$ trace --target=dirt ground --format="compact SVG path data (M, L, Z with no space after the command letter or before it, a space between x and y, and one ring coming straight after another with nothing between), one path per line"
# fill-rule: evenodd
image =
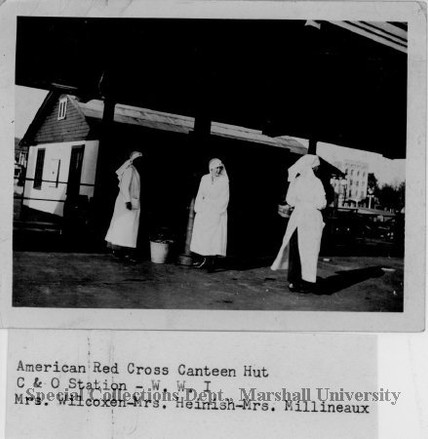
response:
M286 272L270 271L271 260L263 259L246 264L231 260L224 260L214 273L181 266L172 263L156 264L145 260L134 265L123 263L106 254L14 251L14 266L13 305L30 307L93 308L180 309L263 310L302 310L400 312L403 307L403 259L384 256L336 256L320 258L318 273L319 294L303 294L290 292L287 287Z

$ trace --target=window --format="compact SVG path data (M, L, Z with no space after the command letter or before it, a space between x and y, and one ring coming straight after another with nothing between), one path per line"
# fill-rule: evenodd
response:
M359 184L359 181L356 181L356 185L358 188Z
M38 149L34 179L33 186L33 188L37 189L41 189L42 185L43 172L45 155L45 149Z
M68 178L67 193L67 197L70 199L77 197L79 195L82 169L84 152L84 145L80 145L78 146L73 146L71 152L69 172Z
M58 118L56 119L61 120L65 119L66 115L67 105L67 99L68 98L64 97L59 100Z

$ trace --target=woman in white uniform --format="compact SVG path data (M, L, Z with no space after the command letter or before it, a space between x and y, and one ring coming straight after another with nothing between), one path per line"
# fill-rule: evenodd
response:
M132 162L142 157L142 152L135 151L130 154L130 157L116 172L119 182L119 192L116 199L114 210L109 229L105 238L109 247L113 248L113 253L126 258L133 260L137 241L140 217L140 175Z
M316 155L308 154L299 159L288 171L288 179L290 183L286 198L287 204L294 208L289 220L280 251L272 266L272 270L278 270L287 268L287 258L286 249L293 234L297 232L298 248L301 265L301 277L302 281L300 285L290 285L291 291L308 292L315 291L318 258L324 224L322 215L320 211L326 207L326 197L324 188L320 179L314 174L314 170L318 169L320 161Z
M190 248L191 252L201 255L203 258L201 262L195 265L199 268L205 267L211 270L214 268L214 261L216 256L225 256L227 244L227 210L229 199L229 181L225 167L219 159L212 159L209 163L209 174L204 175L201 180L197 196L195 202L195 217Z

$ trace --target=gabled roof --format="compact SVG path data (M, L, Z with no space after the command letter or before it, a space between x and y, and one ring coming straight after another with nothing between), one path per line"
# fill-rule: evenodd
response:
M20 146L30 146L33 142L34 137L36 133L39 129L43 121L47 115L50 110L59 98L59 93L52 91L47 94L45 98L29 126L20 142Z
M73 141L86 140L97 134L91 132L91 128L79 106L77 100L72 96L61 93L56 93L52 92L47 95L28 128L21 142L21 146L26 146L56 142L60 143ZM62 98L67 98L66 117L62 118L58 118L59 102Z

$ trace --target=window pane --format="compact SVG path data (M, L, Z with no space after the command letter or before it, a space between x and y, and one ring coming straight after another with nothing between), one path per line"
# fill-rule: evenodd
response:
M45 153L45 149L39 149L37 154L36 165L34 180L33 187L37 189L41 189L42 183L43 172Z

